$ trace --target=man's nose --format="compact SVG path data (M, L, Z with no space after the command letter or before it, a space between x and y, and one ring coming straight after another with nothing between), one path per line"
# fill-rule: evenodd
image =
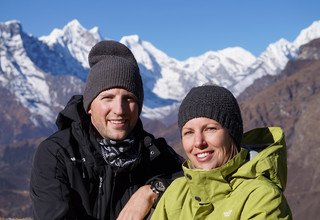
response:
M120 115L124 114L125 110L125 104L123 100L119 98L118 98L114 100L113 107L113 112L118 115Z

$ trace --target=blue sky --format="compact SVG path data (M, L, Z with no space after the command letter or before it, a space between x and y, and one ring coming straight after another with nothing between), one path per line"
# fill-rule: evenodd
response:
M70 20L77 19L87 30L95 26L99 27L100 32L103 37L118 40L123 36L136 34L143 40L151 42L154 46L176 59L182 60L192 56L197 56L210 50L220 50L228 47L239 46L258 56L270 44L282 38L293 41L301 30L311 25L313 21L320 20L320 0L314 0L135 0L112 0L26 0L2 0L0 4L0 23L14 19L20 21L24 31L38 37L43 35L47 35L55 28L63 28Z

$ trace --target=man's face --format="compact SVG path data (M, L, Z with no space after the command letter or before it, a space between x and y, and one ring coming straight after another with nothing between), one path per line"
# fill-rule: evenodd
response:
M114 140L122 140L126 138L131 131L132 131L138 120L138 103L136 97L130 92L124 89L120 88L114 88L108 90L102 91L92 102L88 112L91 117L91 121L92 123L103 138Z

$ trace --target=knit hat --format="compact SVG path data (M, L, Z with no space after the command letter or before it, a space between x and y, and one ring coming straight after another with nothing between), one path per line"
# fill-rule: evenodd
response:
M195 87L191 89L182 102L179 109L178 118L178 125L181 132L184 125L190 120L194 118L203 117L209 118L214 120L220 123L224 128L228 129L229 133L235 141L237 146L239 147L241 142L243 131L243 124L240 109L236 99L230 91L223 87L215 85L202 85L204 86Z
M144 96L143 85L138 65L136 59L128 47L118 42L109 40L105 40L98 43L93 47L89 53L88 59L90 67L91 68L88 76L83 96L83 105L86 112L88 112L91 103L99 93L105 90L115 88L122 88L134 94L138 100L139 112L140 115L142 109Z

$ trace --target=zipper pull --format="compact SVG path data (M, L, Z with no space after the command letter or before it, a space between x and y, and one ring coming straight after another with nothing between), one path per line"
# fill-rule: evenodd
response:
M86 162L85 158L82 158L82 176L84 180L86 176L85 175L85 162Z
M70 159L72 162L74 166L76 163L76 158L75 157L71 157Z
M102 176L99 176L99 194L102 193L102 186L103 180Z

